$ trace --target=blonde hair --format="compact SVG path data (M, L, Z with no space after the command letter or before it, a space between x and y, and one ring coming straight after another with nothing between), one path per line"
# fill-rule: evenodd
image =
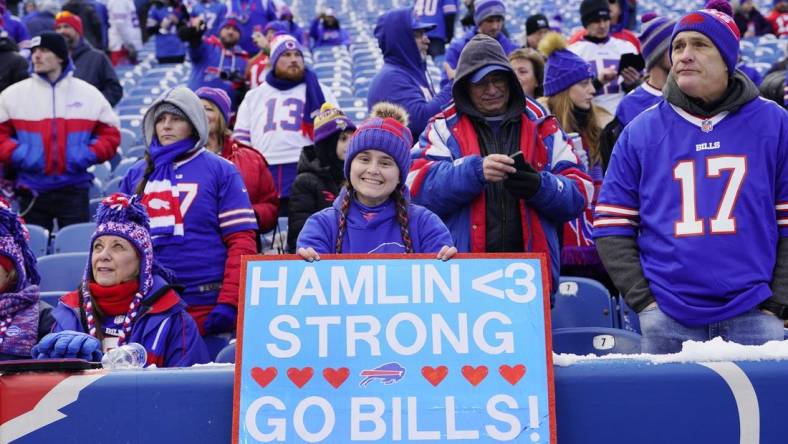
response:
M530 61L533 67L534 74L537 84L534 90L534 97L542 97L544 93L543 82L544 84L544 70L545 60L543 54L531 48L519 48L511 53L509 56L509 61L512 62L516 60L526 60Z
M599 108L592 103L586 125L583 129L579 127L573 113L575 106L570 97L568 88L553 96L547 96L547 107L558 119L561 126L566 132L576 132L580 134L587 148L590 165L601 163L602 159L599 147L600 138L602 130L598 122Z

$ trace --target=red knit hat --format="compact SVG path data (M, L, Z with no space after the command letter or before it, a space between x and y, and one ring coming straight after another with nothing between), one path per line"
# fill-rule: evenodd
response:
M80 17L68 11L61 11L56 15L55 20L55 26L61 24L65 24L71 27L77 31L80 36L83 36L83 28L82 21Z

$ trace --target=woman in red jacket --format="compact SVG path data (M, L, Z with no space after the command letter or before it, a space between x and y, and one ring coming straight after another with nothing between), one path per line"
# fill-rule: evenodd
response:
M257 219L259 229L261 233L269 231L276 226L279 203L278 197L268 165L261 153L249 146L237 141L230 136L231 132L227 128L230 112L231 100L225 91L217 88L201 87L195 92L202 101L209 123L209 139L206 148L231 161L238 169L247 188L250 200Z

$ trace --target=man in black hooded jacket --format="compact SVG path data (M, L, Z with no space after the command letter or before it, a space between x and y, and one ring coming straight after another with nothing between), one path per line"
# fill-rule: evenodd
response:
M17 45L4 31L0 31L0 93L9 86L19 81L29 77L27 60L19 54Z

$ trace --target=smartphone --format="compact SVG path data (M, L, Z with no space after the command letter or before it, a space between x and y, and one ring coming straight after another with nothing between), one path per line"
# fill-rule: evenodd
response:
M626 53L621 56L619 62L619 73L627 67L631 67L640 72L645 68L645 61L642 55L633 53Z
M522 151L517 152L508 156L515 161L513 166L519 171L527 169L527 162Z

